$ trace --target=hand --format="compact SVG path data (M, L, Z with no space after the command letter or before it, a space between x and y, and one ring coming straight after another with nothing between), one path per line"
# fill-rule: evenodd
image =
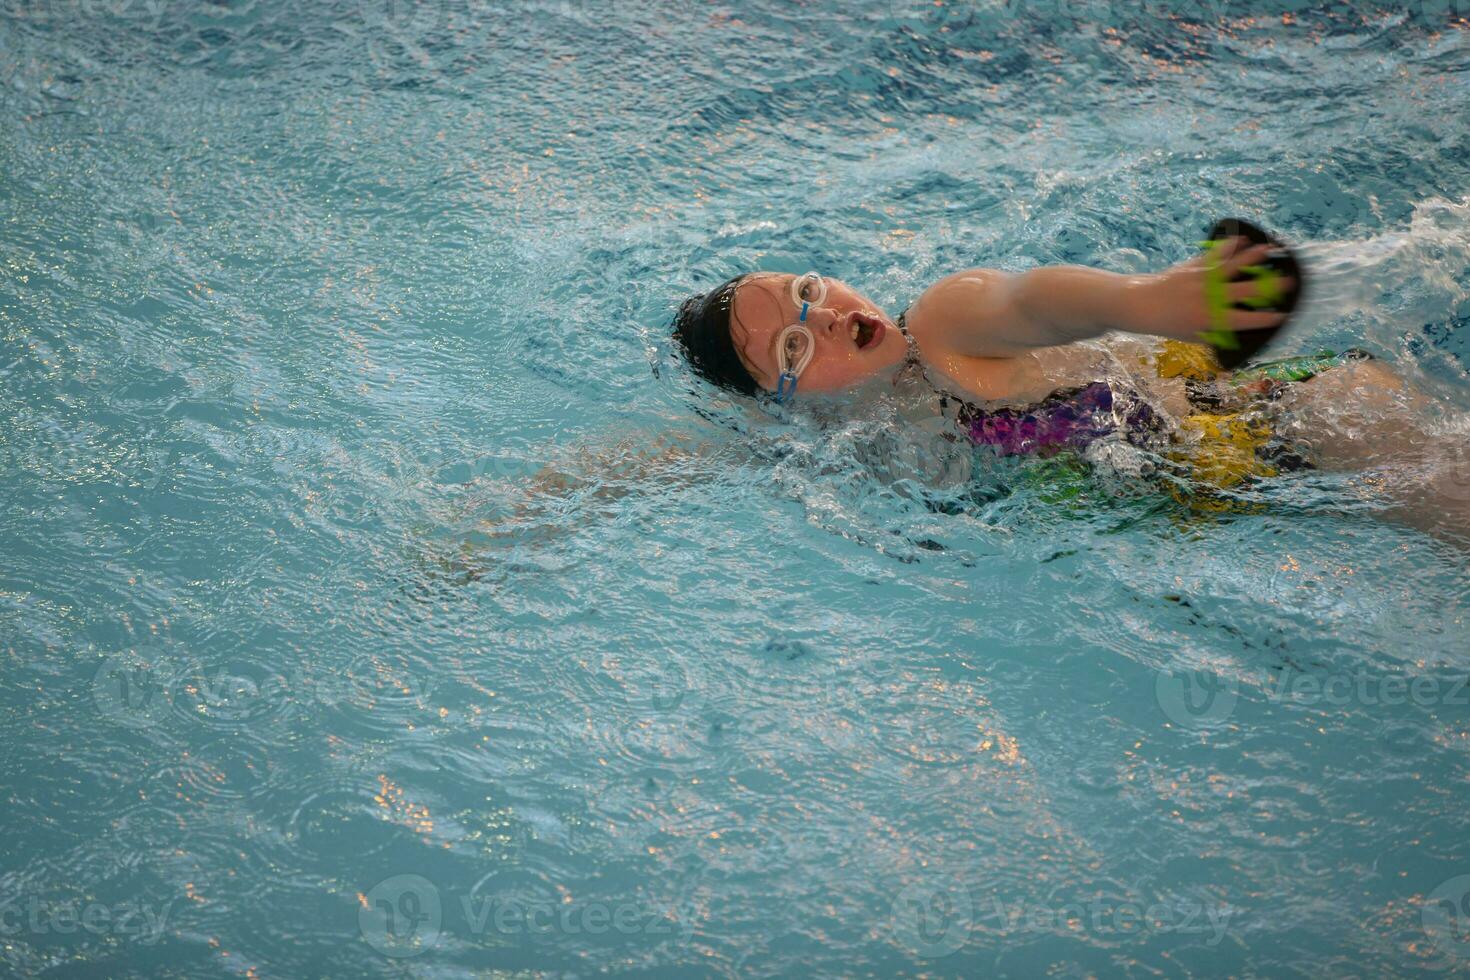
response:
M1262 286L1253 278L1232 282L1245 268L1261 261L1277 246L1270 244L1250 245L1248 239L1240 237L1224 241L1219 247L1157 274L1139 277L1128 303L1128 322L1122 326L1130 332L1155 335L1200 343L1202 333L1221 328L1236 332L1276 327L1286 321L1285 313L1235 309L1235 304L1259 296ZM1220 284L1228 307L1222 315L1211 310L1208 294L1213 282ZM1294 278L1278 279L1277 288L1286 294L1298 286Z

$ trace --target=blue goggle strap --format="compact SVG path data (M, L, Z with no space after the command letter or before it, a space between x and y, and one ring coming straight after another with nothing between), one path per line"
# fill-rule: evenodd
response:
M795 394L799 377L793 372L788 370L779 375L776 396L777 403L783 403ZM806 321L810 303L803 302L798 322L804 323Z
M778 404L783 403L795 394L797 386L797 376L789 370L781 373L778 379L778 387L775 394L775 398Z

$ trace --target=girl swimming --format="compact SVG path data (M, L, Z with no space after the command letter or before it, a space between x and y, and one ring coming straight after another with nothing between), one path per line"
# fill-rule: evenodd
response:
M1364 492L1380 496L1389 512L1418 526L1463 535L1470 531L1470 496L1462 459L1434 447L1428 400L1379 362L1358 351L1269 362L1229 373L1199 339L1203 334L1225 349L1283 325L1301 287L1293 277L1278 277L1263 297L1260 273L1282 247L1241 236L1213 244L1205 254L1155 274L1123 275L1077 266L1046 267L1019 274L973 268L936 281L899 317L892 319L854 287L818 274L746 273L682 304L673 332L695 372L726 390L788 402L799 394L860 392L875 384L912 387L971 441L1004 455L1082 452L1101 440L1147 448L1180 462L1195 481L1223 488L1297 467L1367 470L1388 463L1395 469L1363 481ZM1083 343L1114 332L1165 339L1161 348Z

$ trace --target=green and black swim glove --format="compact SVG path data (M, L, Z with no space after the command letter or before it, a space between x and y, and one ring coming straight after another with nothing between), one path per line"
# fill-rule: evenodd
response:
M1292 250L1252 223L1236 218L1218 220L1201 246L1217 250L1227 239L1244 236L1252 245L1269 243L1276 246L1260 264L1243 267L1230 283L1254 279L1258 285L1257 294L1249 299L1235 303L1233 309L1288 314L1288 320L1275 327L1238 332L1227 329L1225 320L1231 305L1225 293L1227 283L1222 274L1210 280L1207 289L1207 299L1215 325L1201 335L1201 340L1213 347L1222 367L1233 370L1262 351L1289 322L1289 317L1304 294L1305 279L1302 267ZM1288 289L1281 285L1288 278L1295 280L1295 285Z

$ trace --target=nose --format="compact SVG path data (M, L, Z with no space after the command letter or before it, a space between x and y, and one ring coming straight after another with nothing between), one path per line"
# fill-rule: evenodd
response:
M814 333L823 333L829 335L835 335L841 317L830 307L825 306L821 307L810 307L807 312L806 323Z

